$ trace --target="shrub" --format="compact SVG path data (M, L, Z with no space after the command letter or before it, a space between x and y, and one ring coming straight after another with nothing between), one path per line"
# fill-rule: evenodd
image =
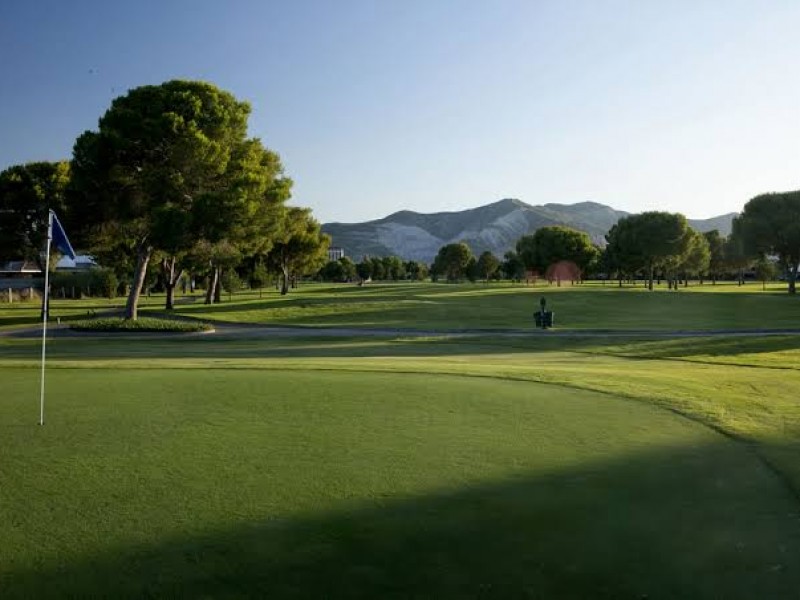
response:
M137 320L129 320L118 318L101 318L79 321L71 324L69 328L78 331L113 332L194 332L209 331L213 329L210 324L194 321L181 321L169 319L163 319L148 317L144 317Z
M80 298L84 296L105 297L112 298L116 297L119 285L118 277L111 269L103 268L95 268L85 271L63 272L56 272L51 275L51 289L54 297L75 297Z

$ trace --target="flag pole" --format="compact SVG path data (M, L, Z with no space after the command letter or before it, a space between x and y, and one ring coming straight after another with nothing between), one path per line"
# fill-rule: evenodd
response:
M46 248L46 266L45 271L44 294L43 324L42 337L41 374L40 399L40 416L39 425L44 425L44 405L45 383L46 338L49 307L49 265L51 245L53 236L53 221L54 213L50 209L48 219L47 239Z

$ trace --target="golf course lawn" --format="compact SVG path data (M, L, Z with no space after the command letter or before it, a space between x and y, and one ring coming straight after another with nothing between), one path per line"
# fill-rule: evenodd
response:
M800 514L796 400L778 390L800 389L795 337L741 339L745 364L732 362L738 354L730 339L652 340L397 338L226 339L208 337L168 339L55 339L51 344L46 425L38 428L36 341L0 339L0 515L0 589L2 597L334 597L783 598L800 589Z
M775 328L800 328L800 302L786 293L784 286L773 285L765 293L757 283L740 287L729 283L694 285L673 293L664 287L650 293L642 286L621 288L594 282L583 285L550 286L544 283L534 286L502 284L437 284L425 283L377 284L360 287L353 284L305 286L283 297L272 291L264 292L261 299L254 293L238 295L217 305L205 306L201 299L177 306L179 314L202 319L280 325L368 327L433 330L454 329L529 329L533 327L533 314L543 296L556 314L556 327L562 331L605 328L619 330L693 330Z
M750 283L741 287L729 282L699 285L697 281L675 293L662 286L650 293L641 285L618 288L616 284L592 282L581 285L532 285L501 283L450 284L401 282L392 284L305 284L283 297L270 288L261 292L247 291L232 295L224 294L220 304L206 306L201 293L177 297L176 313L197 319L224 322L315 327L377 328L431 330L488 329L532 329L534 312L543 296L556 315L556 329L568 331L592 329L641 330L790 329L800 329L800 301L786 293L784 284L770 284L765 292L760 284ZM125 298L73 300L54 298L51 305L51 319L69 321L85 318L89 314L122 309ZM0 330L37 324L40 310L37 303L0 304ZM164 295L155 295L141 299L142 314L164 311Z
M7 333L36 320L37 306L13 304L0 311L0 599L64 597L475 598L791 598L800 584L800 335L714 336L700 332L717 329L798 329L800 303L780 290L707 284L673 292L594 285L554 287L401 284L368 286L308 286L283 298L274 293L242 294L213 307L184 297L177 312L187 316L230 323L382 328L363 336L354 331L283 331L254 327L220 327L215 334L159 336L75 334L48 342L46 424L38 427L40 341ZM544 294L562 331L613 330L560 337L531 329L530 314ZM118 301L53 301L52 317L76 318L115 307ZM658 337L657 331L696 330L690 337ZM153 297L142 313L157 312L161 298ZM495 329L499 332L457 334L458 329Z

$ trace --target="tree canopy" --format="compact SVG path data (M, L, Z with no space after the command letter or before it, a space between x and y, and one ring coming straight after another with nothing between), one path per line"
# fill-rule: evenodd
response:
M471 259L475 257L467 244L463 242L458 243L452 243L441 247L435 259L431 270L437 276L443 276L449 281L456 281L465 277L467 273L467 268Z
M98 132L88 131L79 137L74 147L72 164L75 224L88 224L81 232L90 246L102 250L114 245L121 239L128 240L131 252L135 255L136 273L126 309L126 317L135 318L138 300L147 267L155 250L172 257L189 250L202 239L214 244L224 238L235 245L248 244L256 248L266 237L264 228L277 221L277 206L288 198L291 181L284 178L277 155L263 148L258 140L246 138L249 105L208 83L174 80L163 84L139 87L116 99L99 122Z
M778 258L780 264L787 274L789 294L795 294L798 269L800 262L800 190L782 193L773 193L756 196L746 204L742 213L734 222L734 235L741 240L745 253L752 255L775 254Z
M311 211L304 208L292 207L287 210L281 229L270 250L266 255L266 264L281 276L281 295L288 294L291 278L309 273L315 273L326 261L328 247L330 243L330 237L326 234L321 233L319 223L311 217Z
M551 266L562 261L567 261L576 265L582 273L599 257L599 251L588 234L565 226L548 226L537 229L534 234L524 236L516 243L516 251L527 269L537 271L543 276Z
M689 248L693 235L684 216L680 214L653 211L624 217L614 225L607 236L608 248L612 260L620 270L630 273L642 270L647 276L649 289L653 290L653 281L656 270L666 270L677 267Z
M47 235L48 215L50 209L55 210L63 222L67 215L65 195L70 176L69 162L64 161L59 162L37 162L13 166L0 173L0 256L4 258L34 261L44 269L43 252Z

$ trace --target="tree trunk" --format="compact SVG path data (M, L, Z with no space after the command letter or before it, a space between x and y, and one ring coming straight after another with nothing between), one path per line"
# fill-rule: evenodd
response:
M209 280L208 285L206 291L206 295L205 299L204 304L209 305L214 303L214 292L217 286L219 277L219 270L217 267L213 267L209 276Z
M794 264L788 271L788 292L793 295L796 294L796 283L798 271L798 265Z
M221 269L217 268L216 284L214 288L214 303L219 304L221 301Z
M176 273L176 257L171 257L162 259L161 264L161 269L166 292L166 301L165 310L174 310L174 292L177 284L183 273L182 270Z
M288 294L289 288L289 275L287 269L283 269L281 275L281 284L280 295L284 295Z
M124 319L137 320L138 316L138 304L146 276L147 269L152 251L150 247L140 248L137 258L137 263L133 282L128 297L124 314Z
M653 266L651 264L649 268L647 287L651 291L653 290L654 270Z

